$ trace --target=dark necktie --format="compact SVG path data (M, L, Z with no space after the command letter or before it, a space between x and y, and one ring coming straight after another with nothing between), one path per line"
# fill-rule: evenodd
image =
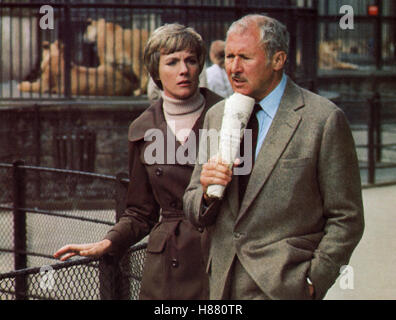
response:
M255 153L257 142L258 133L259 127L258 121L256 115L257 112L262 109L259 104L255 104L253 111L247 125L246 129L252 129L252 146L250 155L245 155L244 144L244 139L242 139L240 147L240 153L245 159L247 156L251 157L252 169L253 170L255 159ZM246 189L250 176L251 172L250 170L249 174L239 176L239 204L241 205Z

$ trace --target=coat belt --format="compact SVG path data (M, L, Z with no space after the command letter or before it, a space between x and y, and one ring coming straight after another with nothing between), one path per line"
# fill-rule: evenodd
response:
M163 218L164 219L177 219L186 218L185 214L184 214L183 210L178 210L174 209L176 210L162 210L161 215Z

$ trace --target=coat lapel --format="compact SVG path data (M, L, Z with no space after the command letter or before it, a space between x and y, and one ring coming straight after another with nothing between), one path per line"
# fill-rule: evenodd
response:
M304 104L301 92L298 86L289 79L278 110L274 118L257 158L241 205L237 223L245 213L264 185L267 180L270 176L281 155L292 138L302 118L295 111L303 106Z

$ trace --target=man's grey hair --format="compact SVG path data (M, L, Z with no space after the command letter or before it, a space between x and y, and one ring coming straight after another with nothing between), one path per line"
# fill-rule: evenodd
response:
M290 36L288 31L284 24L273 18L264 15L256 14L249 14L236 21L232 23L227 32L227 38L232 33L242 33L246 31L252 24L257 26L259 28L260 32L261 43L266 52L269 59L271 59L275 53L279 51L283 51L288 55L289 45L289 40Z

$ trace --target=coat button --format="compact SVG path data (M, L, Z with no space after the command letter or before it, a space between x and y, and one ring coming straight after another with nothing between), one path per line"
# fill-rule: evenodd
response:
M204 230L202 227L198 227L197 231L198 229L198 232L202 233Z
M176 208L177 204L176 201L172 201L170 204L170 205L172 208Z
M163 172L162 168L157 168L155 171L156 176L160 176L164 173Z
M177 259L173 258L175 259L172 259L172 267L177 268L179 264Z
M235 232L234 235L234 239L240 239L241 237L241 233L237 232Z

